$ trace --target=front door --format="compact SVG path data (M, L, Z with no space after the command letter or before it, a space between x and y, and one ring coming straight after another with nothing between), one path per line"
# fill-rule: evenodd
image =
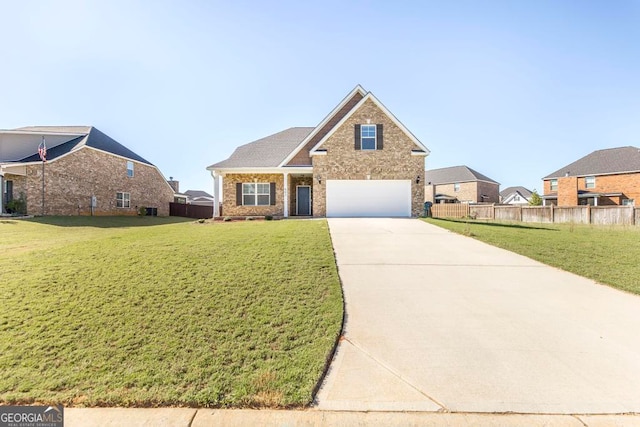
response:
M297 199L296 208L296 214L300 216L311 216L311 186L297 186L297 194L296 201Z

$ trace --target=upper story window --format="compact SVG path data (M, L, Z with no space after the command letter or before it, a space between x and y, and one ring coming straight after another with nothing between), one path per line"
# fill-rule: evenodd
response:
M457 192L460 190L460 183L454 183L454 191Z
M627 206L634 206L634 199L626 199L622 200L622 205Z
M585 188L590 189L595 188L596 184L596 181L595 176L587 176L589 177L585 177Z
M355 150L368 150L370 151L383 149L383 124L355 124Z
M134 163L131 161L127 161L127 176L129 177L133 177L134 175Z
M361 150L376 150L376 125L361 125Z
M558 187L558 183L557 179L551 179L550 182L550 191L557 191Z

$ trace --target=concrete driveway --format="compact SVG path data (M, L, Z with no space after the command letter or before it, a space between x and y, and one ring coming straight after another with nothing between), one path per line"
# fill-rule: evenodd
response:
M326 378L317 396L317 408L339 410L412 410L452 412L495 412L583 414L640 412L640 298L547 266L523 257L444 230L415 219L328 219L345 297L347 318L345 332Z

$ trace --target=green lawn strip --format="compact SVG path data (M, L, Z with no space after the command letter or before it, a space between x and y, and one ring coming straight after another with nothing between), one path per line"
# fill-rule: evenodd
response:
M307 405L340 329L342 316L342 298L326 221L279 221L267 222L199 224L193 222L142 227L102 227L87 240L73 235L87 233L85 227L66 227L62 236L48 224L23 223L9 227L24 227L28 233L39 232L44 249L34 249L0 259L2 309L0 319L0 401L8 404L38 402L82 406L125 406L284 407ZM48 242L63 236L67 243L63 245Z
M565 224L498 223L468 220L426 219L430 223L472 237L495 246L509 250L547 264L629 292L640 294L640 227L608 226L597 226Z

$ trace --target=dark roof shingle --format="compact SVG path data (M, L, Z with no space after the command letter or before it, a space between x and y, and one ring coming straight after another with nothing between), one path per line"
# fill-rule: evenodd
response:
M480 181L486 181L492 183L499 184L499 183L484 175L466 166L462 165L460 166L456 166L444 168L428 170L425 171L425 182L436 185L441 184L461 182Z
M531 191L524 187L520 186L514 186L512 187L508 187L501 191L500 192L500 196L504 198L505 198L512 194L513 193L517 192L523 196L527 198L528 198L532 195L532 191Z
M562 168L544 177L543 179L558 178L566 176L586 176L593 175L610 174L626 172L636 172L640 171L640 149L631 145L626 147L622 147L598 150L593 152Z
M278 167L285 158L313 131L314 127L293 127L277 133L241 146L236 149L228 159L214 164L208 167L223 168L258 167Z

